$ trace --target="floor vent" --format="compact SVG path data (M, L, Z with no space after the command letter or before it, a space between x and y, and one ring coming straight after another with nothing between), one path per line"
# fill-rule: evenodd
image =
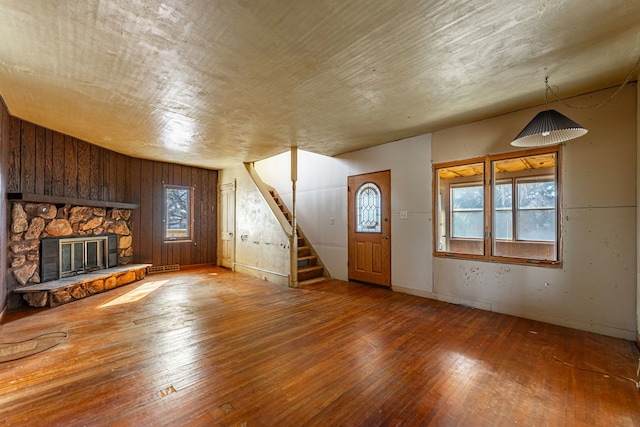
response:
M174 271L179 271L180 269L180 265L178 264L172 264L174 265L153 266L149 267L147 271L148 274L155 273Z

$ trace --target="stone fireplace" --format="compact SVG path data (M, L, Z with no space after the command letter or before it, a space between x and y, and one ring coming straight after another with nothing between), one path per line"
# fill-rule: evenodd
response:
M133 254L130 226L131 210L128 209L21 202L13 202L10 231L11 274L15 281L12 288L45 282L114 266L130 264Z

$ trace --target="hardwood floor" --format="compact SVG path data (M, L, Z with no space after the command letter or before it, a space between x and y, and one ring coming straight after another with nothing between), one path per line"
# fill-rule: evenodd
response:
M635 343L533 321L448 304L363 285L331 280L294 290L216 268L150 275L142 281L55 308L8 313L0 329L0 342L17 342L48 332L67 332L68 338L56 347L28 357L0 364L0 425L128 426L150 425L297 426L445 425L478 426L547 425L640 426L640 393L633 382L640 355Z

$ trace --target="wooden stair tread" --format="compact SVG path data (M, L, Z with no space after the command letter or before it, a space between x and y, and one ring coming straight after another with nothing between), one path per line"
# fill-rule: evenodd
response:
M320 265L315 265L311 266L308 266L299 268L298 271L299 272L305 272L317 270L323 270L323 267Z
M324 269L322 266L316 265L315 266L311 266L298 268L298 280L301 281L306 280L317 277L321 277L323 275Z
M298 282L298 284L299 286L310 285L321 282L327 280L327 277L321 276L320 277L316 277Z

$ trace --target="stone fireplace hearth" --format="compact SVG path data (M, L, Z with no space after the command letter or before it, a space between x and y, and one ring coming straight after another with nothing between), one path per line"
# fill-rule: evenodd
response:
M57 206L53 204L21 202L13 202L11 219L9 248L11 262L10 271L15 283L9 283L10 289L40 283L53 278L43 277L42 265L48 253L41 253L41 242L51 241L57 238L73 239L79 242L86 240L101 240L109 234L114 236L117 252L117 265L130 264L133 254L131 232L131 210L127 209L67 205ZM94 236L98 239L85 239Z

